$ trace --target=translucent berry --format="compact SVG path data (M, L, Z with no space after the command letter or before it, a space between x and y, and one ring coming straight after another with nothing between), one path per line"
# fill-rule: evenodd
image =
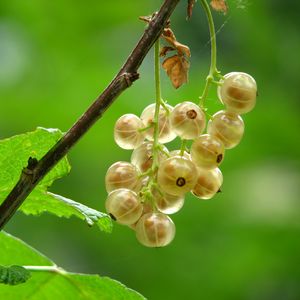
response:
M173 109L170 105L166 105L169 110L169 112L167 112L161 105L160 108L158 125L159 123L159 136L158 141L163 144L171 141L176 138L176 135L171 129L169 114ZM155 109L155 104L151 104L145 108L141 115L141 119L144 124L145 127L149 126L153 124ZM153 141L153 136L154 128L153 126L147 130L146 133L146 138L151 141Z
M184 195L176 196L165 193L160 192L156 190L153 190L152 192L154 199L156 207L159 211L165 214L173 214L177 212L183 207L184 203Z
M132 190L136 192L140 190L141 185L141 181L139 178L137 170L135 166L130 163L126 162L119 161L119 162L114 163L107 171L105 179L106 188L107 192L110 192L114 190L122 188L126 188Z
M230 149L238 145L243 135L244 131L244 123L241 117L237 114L233 112L223 111L218 112L212 116L212 119L208 123L207 132L211 135L215 136L221 140L224 145L225 149Z
M243 114L248 112L252 110L256 104L257 86L255 81L253 77L248 74L240 72L232 72L225 75L221 86L218 87L218 96L221 101L226 105L228 111L234 112L238 114Z
M199 107L199 106L192 102L186 102L188 101L177 104L172 112L170 117L171 127L176 134L183 139L194 139L199 136L200 136L204 129L206 124L205 119L205 115L203 111Z
M143 203L142 206L143 208L141 216L142 216L148 213L153 212L153 209L151 204L147 202L145 203ZM136 226L138 222L138 220L133 224L129 225L130 228L135 230L136 228Z
M143 144L133 151L131 158L131 163L137 167L141 172L146 172L152 166L153 160L152 149L153 151L153 143L151 142L144 142ZM158 157L159 161L161 161L167 158L167 154L164 154L169 152L167 148L163 145L163 152L161 151L159 152Z
M219 191L221 186L223 182L223 177L221 171L217 168L209 170L199 168L198 171L198 175L197 182L195 186L192 191L193 194L197 197L201 199L210 199Z
M143 210L143 206L140 202L136 193L128 189L122 189L118 189L113 191L109 194L105 204L106 210L114 220L121 224L130 225L136 223L141 216Z
M216 137L209 134L202 135L194 141L191 147L191 157L193 162L199 167L207 169L211 169L215 168L219 166L223 160L224 156L224 146L222 142Z
M173 156L182 156L190 160L191 160L191 158L190 154L186 151L183 152L183 155L181 155L181 150L174 150L169 153L170 157Z
M197 169L193 162L186 158L181 156L173 156L163 161L160 165L158 171L157 178L157 182L161 188L163 192L173 195L177 196L182 195L191 190L194 186L196 182L197 176Z
M145 246L150 247L162 247L168 245L173 239L175 235L175 225L169 217L164 214L158 212L156 213L151 212L146 214L141 217L136 226L136 236L138 241Z
M145 138L145 132L140 131L144 126L143 122L140 119L140 118L133 114L126 114L122 116L117 120L117 121L114 128L114 137L115 141L118 145L119 146L124 149L134 149L141 145L143 142Z

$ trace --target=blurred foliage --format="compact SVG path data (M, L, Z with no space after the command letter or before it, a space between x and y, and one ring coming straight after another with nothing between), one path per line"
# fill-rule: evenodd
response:
M299 25L300 2L272 0L263 1L229 0L229 11L227 15L214 13L218 35L218 66L223 74L234 70L247 72L257 79L259 90L258 102L254 111L244 116L246 134L238 147L227 152L222 168L224 179L222 193L210 201L200 201L188 196L183 209L173 217L177 230L175 241L165 249L147 249L137 243L132 230L116 225L111 236L85 226L74 218L68 221L49 216L39 218L16 215L5 229L38 249L69 271L95 273L117 279L151 299L240 299L261 300L276 299L295 300L300 298L300 238L300 158L299 135L300 122L299 91L300 50ZM119 1L90 1L2 0L0 6L0 132L2 138L34 129L38 126L59 128L66 131L110 81L128 55L146 26L137 19L141 15L149 15L159 7L161 1ZM154 101L153 62L151 52L140 69L141 78L113 104L103 117L78 144L69 155L72 166L71 174L53 186L52 191L77 199L86 199L86 205L103 211L105 198L104 177L106 170L114 161L130 159L130 151L120 150L113 140L113 124L120 115L129 112L139 115L145 106ZM202 90L209 65L209 39L206 19L197 2L190 22L186 20L184 0L172 16L172 27L178 39L189 46L192 52L189 84L175 91L166 76L162 78L163 97L172 105L184 100L196 101ZM209 112L213 113L221 107L213 91L207 101Z

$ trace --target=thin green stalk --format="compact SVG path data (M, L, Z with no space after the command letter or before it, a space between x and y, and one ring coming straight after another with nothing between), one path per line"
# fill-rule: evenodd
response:
M31 272L50 272L62 274L63 275L68 273L63 269L54 265L55 266L23 266L25 269Z
M153 143L152 154L153 160L152 167L149 171L150 179L142 194L144 201L148 203L152 206L153 211L157 210L154 200L153 193L153 189L157 190L160 194L160 191L156 182L156 173L158 168L159 162L159 152L161 151L161 147L158 141L159 135L159 116L160 106L163 102L161 97L160 74L160 62L159 49L160 47L159 39L155 42L154 49L154 64L155 82L156 100L154 116L153 123Z
M183 139L182 138L181 143L180 156L183 156L185 151L186 151L187 140Z
M154 117L153 123L154 123L153 144L153 165L152 169L154 170L157 168L158 164L158 148L159 126L159 113L161 101L161 96L160 75L160 58L159 53L160 43L158 38L155 44L154 51L154 55L155 77L155 83L156 97L156 101Z
M207 17L209 28L210 33L211 49L211 61L209 73L206 79L206 83L202 94L199 98L200 98L199 106L202 108L205 108L205 101L208 95L211 84L214 83L214 77L220 73L217 69L217 54L216 35L215 28L213 19L210 8L206 0L200 0L202 6L204 10Z

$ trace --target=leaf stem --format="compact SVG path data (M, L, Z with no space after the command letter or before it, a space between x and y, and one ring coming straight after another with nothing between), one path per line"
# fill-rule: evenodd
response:
M25 269L31 272L50 272L62 274L66 274L66 271L63 269L55 265L51 266L23 266Z
M206 83L202 94L199 98L200 100L199 105L203 110L205 107L205 101L208 95L211 84L215 82L214 77L221 73L217 70L217 52L216 35L214 23L211 11L209 6L206 0L200 0L202 6L206 15L208 22L210 34L211 50L211 61L209 73L206 79Z

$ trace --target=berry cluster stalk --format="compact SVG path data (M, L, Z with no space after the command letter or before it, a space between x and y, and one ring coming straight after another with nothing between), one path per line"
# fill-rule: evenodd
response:
M153 165L152 169L155 171L157 169L158 165L158 153L159 149L158 145L159 131L159 116L160 106L162 101L161 96L160 75L160 54L159 56L160 48L160 39L156 39L158 40L155 42L154 53L154 57L155 75L155 79L156 101L154 117L153 123L154 122L153 144Z
M206 79L206 83L202 94L199 98L200 99L199 106L203 109L205 109L205 101L207 97L209 92L210 86L214 81L215 77L220 75L220 73L217 68L217 52L216 35L214 23L211 11L209 6L206 0L200 0L202 6L207 17L209 28L210 33L211 51L211 61L209 73Z

